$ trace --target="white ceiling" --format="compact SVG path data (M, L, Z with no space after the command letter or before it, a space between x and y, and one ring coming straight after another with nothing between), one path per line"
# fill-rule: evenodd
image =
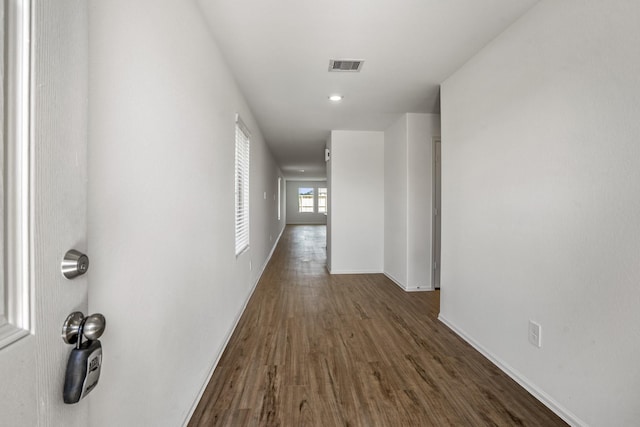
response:
M286 179L325 179L324 147L331 130L384 130L401 114L408 112L439 112L439 84L535 4L539 0L198 0L214 35ZM329 73L329 59L361 59L365 61L361 73ZM336 104L329 101L328 96L335 93L343 94L344 100Z

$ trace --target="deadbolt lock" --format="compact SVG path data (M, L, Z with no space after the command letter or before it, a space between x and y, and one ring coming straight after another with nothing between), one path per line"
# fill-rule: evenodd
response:
M72 279L78 276L82 275L86 273L89 267L89 258L84 254L76 250L72 249L65 254L63 261L62 259L61 268L62 274L68 279Z

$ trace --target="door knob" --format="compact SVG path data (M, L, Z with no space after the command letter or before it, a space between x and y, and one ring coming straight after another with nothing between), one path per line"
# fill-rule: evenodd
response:
M93 341L101 337L104 332L106 325L106 319L102 314L96 313L86 317L82 312L73 312L68 316L63 325L62 332L62 338L65 343L73 345L83 338L79 335L81 334L88 340Z
M101 337L104 332L106 325L106 320L104 316L98 312L87 317L84 322L84 326L83 331L84 337L91 341L96 340Z
M76 277L84 274L87 272L89 265L89 258L84 254L76 250L70 249L65 255L62 261L61 266L61 270L63 275L68 279L72 279Z

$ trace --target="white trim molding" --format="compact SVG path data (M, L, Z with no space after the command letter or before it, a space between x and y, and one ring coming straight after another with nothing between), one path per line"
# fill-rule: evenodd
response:
M390 273L386 272L382 273L391 281L400 288L406 292L421 292L430 291L434 290L432 286L423 286L407 287L400 282L400 281L395 279Z

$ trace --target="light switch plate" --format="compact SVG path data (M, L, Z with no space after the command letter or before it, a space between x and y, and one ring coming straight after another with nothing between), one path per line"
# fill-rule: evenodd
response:
M529 320L528 339L530 343L540 349L542 345L541 334L541 325L531 320Z

